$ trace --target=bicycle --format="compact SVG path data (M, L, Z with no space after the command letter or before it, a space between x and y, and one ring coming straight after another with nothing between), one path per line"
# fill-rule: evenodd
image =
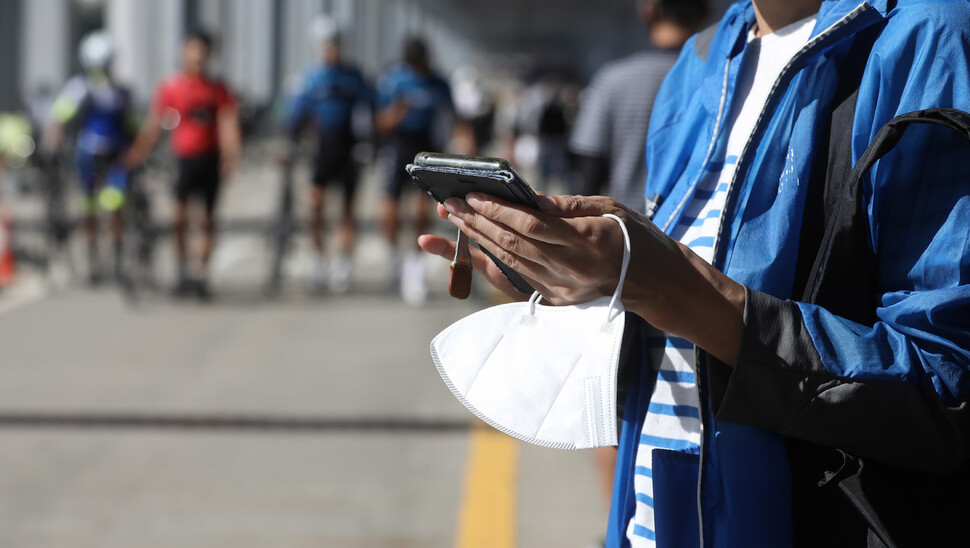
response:
M293 238L300 228L294 212L294 172L296 160L296 154L291 154L280 161L281 167L281 173L275 220L268 230L267 241L271 254L267 279L265 286L266 293L271 296L277 295L282 287L284 264L293 246Z
M147 292L156 291L159 286L155 276L155 250L157 241L160 235L159 227L153 222L151 197L142 174L131 174L128 181L126 198L123 211L123 216L125 229L122 239L122 254L118 285L125 299L133 303L139 302Z
M39 186L44 198L44 244L46 255L43 260L44 273L52 281L59 266L64 265L68 281L76 278L77 270L70 248L70 237L74 227L67 213L67 204L64 169L58 156L55 154L50 156L36 156L35 160L39 175Z

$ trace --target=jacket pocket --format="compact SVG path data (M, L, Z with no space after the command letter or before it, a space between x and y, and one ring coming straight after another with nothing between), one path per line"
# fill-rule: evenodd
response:
M700 546L700 527L698 513L697 491L700 459L696 449L690 452L661 449L653 449L652 457L655 529L657 546L683 548L696 548Z

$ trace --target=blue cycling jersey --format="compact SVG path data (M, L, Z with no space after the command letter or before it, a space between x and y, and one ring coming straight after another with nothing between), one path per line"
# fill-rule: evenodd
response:
M323 132L339 131L350 132L353 109L357 104L371 104L373 94L365 79L355 67L342 64L327 65L322 64L311 68L303 76L303 80L298 92L293 100L290 122L291 128L295 128L308 119L314 122L318 131Z
M421 73L405 63L400 63L390 68L383 74L378 83L378 106L382 109L400 100L409 105L409 111L397 127L400 133L413 134L427 133L433 131L435 119L442 109L453 109L450 87L446 81L434 73Z
M62 124L76 119L78 125L77 148L79 153L91 155L113 155L119 153L130 141L129 118L131 111L131 96L127 89L100 75L76 75L69 80L63 91L54 104L54 117Z

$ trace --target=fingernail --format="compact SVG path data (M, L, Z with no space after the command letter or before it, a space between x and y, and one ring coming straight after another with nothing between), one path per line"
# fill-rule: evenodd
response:
M471 193L466 196L466 201L468 205L472 208L476 210L480 210L482 206L485 201L484 195L479 193Z
M450 213L455 214L463 212L467 210L467 207L463 201L457 198L448 198L444 203L445 209Z
M535 198L540 210L546 212L554 212L557 210L556 203L551 197L544 195L540 195Z
M449 214L448 219L451 223L455 225L457 228L462 229L464 228L465 224L463 220L454 215Z

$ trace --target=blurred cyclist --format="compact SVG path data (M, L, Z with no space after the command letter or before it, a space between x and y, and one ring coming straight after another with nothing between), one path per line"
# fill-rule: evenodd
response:
M349 290L355 232L354 201L358 179L358 167L352 153L356 142L352 117L355 107L370 103L372 94L360 71L342 59L340 31L332 19L322 16L311 23L311 36L322 60L305 72L294 100L289 127L294 144L307 124L312 124L318 139L317 153L310 197L311 214L310 233L317 254L313 277L313 290L321 290L328 281L331 291L342 293ZM332 182L340 183L343 191L342 215L338 232L339 250L328 271L324 243L324 215L325 185Z
M75 122L78 130L75 149L76 168L80 184L86 199L84 229L88 245L89 282L98 284L102 278L99 256L98 235L98 206L110 213L110 228L114 254L114 276L120 276L121 239L123 231L122 210L127 176L110 176L112 165L116 163L131 141L136 125L129 91L114 80L109 69L114 53L114 45L105 31L95 31L84 37L80 43L79 56L84 73L73 76L53 103L51 111L51 125L45 136L46 149L53 152L62 143L65 125Z
M427 297L424 275L424 258L416 247L406 256L402 269L397 247L400 197L403 189L413 187L404 168L418 152L442 150L449 135L447 119L453 112L453 107L450 87L445 80L431 70L426 43L419 37L410 37L404 42L402 62L389 68L378 81L378 114L376 118L377 128L386 140L384 155L386 174L386 196L381 212L382 222L386 237L392 248L392 264L396 275L400 272L401 295L409 305L422 305ZM431 202L423 194L413 193L413 211L415 229L419 235L428 229Z
M212 38L204 31L192 31L185 36L182 47L183 71L166 79L158 87L149 114L128 154L126 163L130 167L142 164L159 138L163 127L172 129L171 147L178 160L179 171L175 186L174 228L177 259L177 280L174 290L175 296L183 296L194 290L202 300L211 298L207 282L208 268L214 241L214 212L222 179L233 172L238 162L240 150L240 133L236 103L226 86L206 74L206 67L212 48ZM187 236L187 216L189 199L195 199L201 207L203 243L195 276L190 275Z

